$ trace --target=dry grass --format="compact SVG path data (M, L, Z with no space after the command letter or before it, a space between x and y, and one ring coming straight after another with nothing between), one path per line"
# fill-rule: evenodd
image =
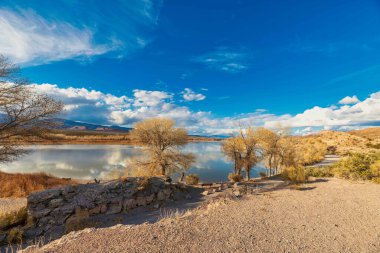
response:
M19 210L2 214L0 214L0 231L8 229L8 228L20 225L24 225L26 223L27 219L27 211L26 207L24 207Z
M54 177L45 173L37 173L27 174L19 173L13 174L2 172L0 170L0 198L6 198L15 197L19 198L28 196L30 193L60 186L65 185L76 184L76 182L69 179L65 179Z

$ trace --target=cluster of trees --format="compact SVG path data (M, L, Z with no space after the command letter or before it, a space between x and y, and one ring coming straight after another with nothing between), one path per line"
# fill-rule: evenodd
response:
M248 180L250 179L250 172L254 166L262 161L267 171L266 176L272 176L281 173L287 168L296 168L322 160L326 152L326 147L324 143L318 140L313 140L300 137L290 136L288 129L282 129L272 130L264 128L257 128L247 127L249 128L240 130L239 134L225 140L222 146L222 150L227 158L234 162L234 174L240 177L244 170Z

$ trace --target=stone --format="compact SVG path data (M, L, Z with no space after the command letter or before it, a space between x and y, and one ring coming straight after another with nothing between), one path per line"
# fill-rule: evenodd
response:
M52 210L53 209L45 208L47 209L38 210L34 210L29 213L34 217L34 218L39 219L48 215Z
M1 233L0 236L0 247L2 245L6 245L7 243L7 234L5 233Z
M188 192L185 196L185 199L190 200L192 197Z
M207 190L201 193L201 194L205 196L209 195L209 191Z
M40 203L44 201L58 197L61 193L61 190L59 189L51 189L40 192L38 192L30 194L27 199L28 201L28 203Z
M135 200L133 199L126 199L125 201L124 199L123 205L123 209L126 211L130 209L131 209L135 208L137 204Z
M144 197L137 197L136 201L138 206L145 206L146 204L146 198Z
M117 203L115 204L110 204L110 205L106 214L108 215L120 213L122 211L122 207L121 203Z
M104 204L100 206L100 213L106 213L107 211L107 206L108 205Z
M97 206L89 210L89 215L92 216L100 213L101 209L101 206Z
M151 196L146 197L146 203L149 204L152 202L153 202L155 195L153 194L149 195Z
M157 200L162 201L166 199L166 198L165 194L163 190L162 190L158 192L157 196Z
M49 204L51 207L55 208L61 206L64 202L64 200L60 198L56 199L52 199Z

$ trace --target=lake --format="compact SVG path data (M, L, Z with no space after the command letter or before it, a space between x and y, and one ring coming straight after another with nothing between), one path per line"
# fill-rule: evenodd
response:
M11 173L20 172L26 173L35 172L45 172L60 177L90 180L95 178L100 179L110 179L114 175L124 172L128 166L128 162L131 157L141 155L142 150L138 147L125 145L40 145L38 146L31 146L26 149L30 152L18 160L10 163L1 164L0 170ZM193 153L196 157L196 162L188 172L198 174L202 182L213 182L226 181L228 174L233 171L233 163L227 160L220 150L221 143L215 142L206 142L202 143L190 143L182 150ZM253 169L251 173L251 177L257 177L261 171L265 171L261 165Z

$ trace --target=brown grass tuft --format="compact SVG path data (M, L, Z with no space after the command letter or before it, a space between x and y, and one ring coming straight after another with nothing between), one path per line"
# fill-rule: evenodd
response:
M59 186L74 184L76 184L76 182L72 180L54 177L45 173L33 173L29 174L17 173L13 174L2 172L0 170L0 198L18 197L25 197L34 192L40 191Z

